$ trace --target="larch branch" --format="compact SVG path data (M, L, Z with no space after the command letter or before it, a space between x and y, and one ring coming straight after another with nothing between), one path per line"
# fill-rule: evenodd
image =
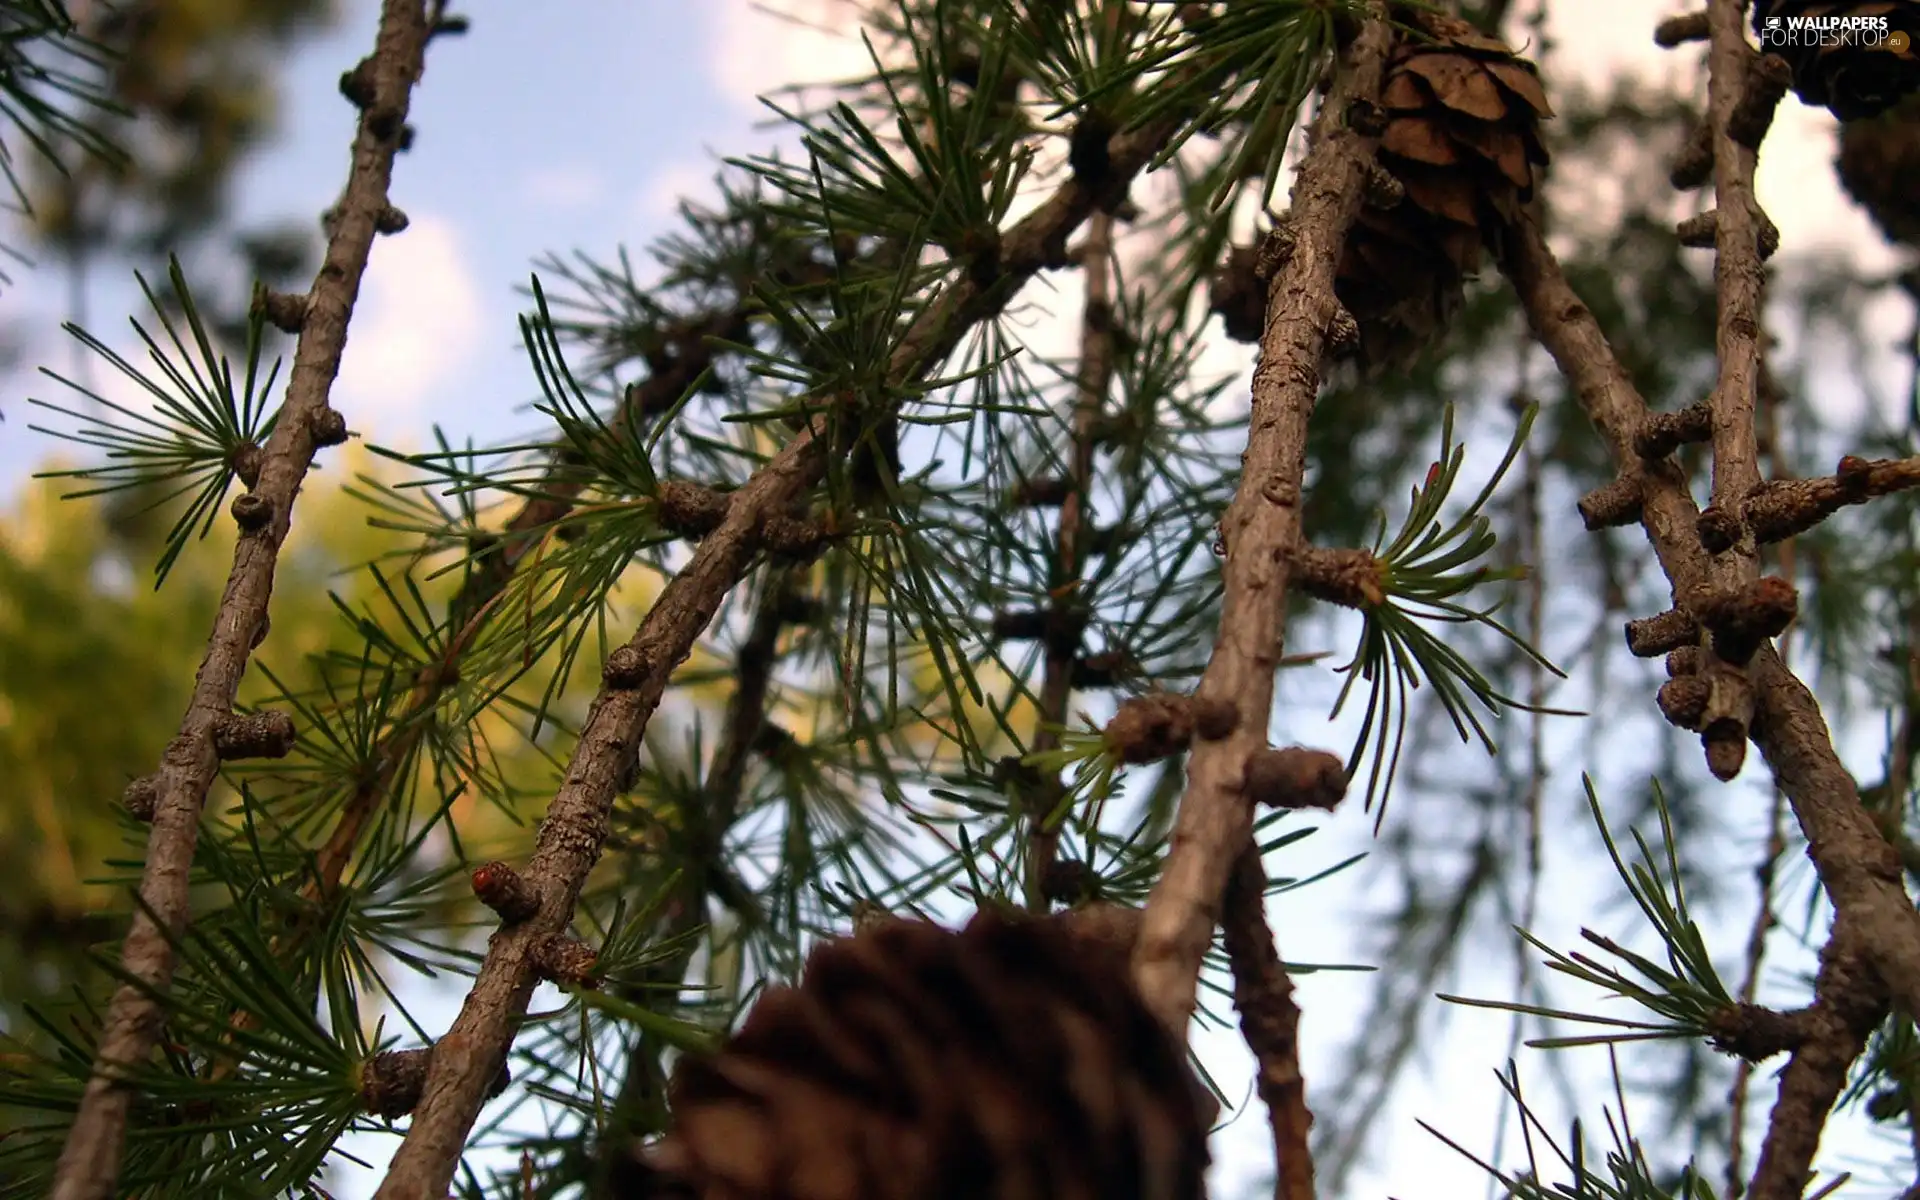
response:
M1249 757L1265 747L1276 672L1282 653L1285 600L1294 549L1302 543L1302 494L1308 421L1314 408L1328 329L1339 307L1333 291L1335 271L1348 230L1357 216L1377 141L1349 119L1377 104L1392 32L1376 7L1347 52L1335 87L1313 124L1313 146L1295 181L1289 225L1296 243L1270 285L1260 361L1253 375L1249 443L1242 459L1242 479L1221 525L1226 547L1222 625L1195 697L1234 704L1241 718L1232 736L1196 744L1190 757L1188 786L1178 808L1163 871L1150 896L1134 960L1135 980L1149 1007L1182 1039L1195 1006L1198 975L1221 912L1228 875L1252 828L1252 805L1243 788Z
M557 462L552 473L506 521L500 541L479 559L450 602L449 610L457 624L441 658L421 671L400 718L376 756L380 767L348 800L317 857L315 876L302 889L302 898L312 903L333 895L360 840L427 731L427 717L459 675L460 664L521 564L571 512L586 483ZM754 309L751 301L744 298L731 306L678 321L667 339L678 351L664 369L625 389L609 423L617 430L644 416L670 408L712 363L712 337L737 337Z
M302 307L299 336L283 405L259 463L259 475L245 496L265 519L242 533L181 729L167 748L149 790L155 803L137 910L122 950L121 967L145 987L123 984L112 999L97 1045L95 1063L62 1151L51 1192L52 1200L107 1200L119 1175L133 1093L124 1073L146 1062L161 1029L161 1004L154 994L170 987L175 965L172 943L189 918L189 875L205 799L219 766L214 730L229 714L256 638L266 619L278 556L290 528L291 509L318 446L330 437L329 395L345 345L347 329L382 214L390 210L388 191L413 88L420 76L432 28L422 0L384 0L374 51L353 74L365 85L346 187L331 216L326 254Z
M1223 944L1232 970L1234 1001L1245 1040L1256 1061L1255 1090L1268 1108L1276 1156L1275 1200L1314 1200L1315 1190L1310 1141L1313 1116L1306 1099L1299 1058L1299 1009L1293 997L1294 989L1265 918L1264 901L1268 878L1256 846L1251 840L1236 860L1224 897Z
M502 538L479 559L448 604L453 628L440 656L420 669L399 716L369 756L376 768L353 789L315 856L313 868L300 886L301 912L316 915L336 896L347 867L382 806L389 802L430 729L433 711L460 677L460 666L523 561L569 516L586 483L557 460L550 476L506 521ZM744 297L734 304L675 322L666 338L677 352L645 379L624 389L610 424L618 430L638 418L669 409L712 363L712 337L738 337L754 308ZM280 959L297 953L314 924L310 917L279 931L268 945ZM237 1033L257 1026L255 1014L236 1010L229 1025ZM226 1078L238 1065L238 1058L223 1058L210 1071L211 1078Z
M1115 315L1111 296L1112 216L1096 212L1076 253L1085 283L1075 400L1070 427L1069 472L1072 488L1060 507L1049 615L1053 627L1074 626L1073 616L1089 602L1080 585L1092 529L1090 494L1096 446L1115 369ZM1036 718L1041 724L1030 747L1034 753L1057 749L1059 738L1054 726L1066 723L1081 646L1080 639L1050 638L1046 641L1044 670ZM1027 907L1043 911L1048 905L1046 880L1058 850L1059 830L1042 824L1049 813L1031 814L1030 850L1026 876Z
M1840 919L1852 924L1862 952L1897 1002L1911 1011L1920 1011L1920 921L1902 885L1900 860L1862 804L1856 782L1840 761L1815 697L1768 645L1759 648L1748 667L1756 705L1750 735L1764 756L1808 840L1808 853ZM1635 461L1634 438L1649 410L1588 309L1569 285L1535 217L1519 224L1502 262L1540 339L1574 387L1583 408L1607 442L1617 467L1625 473ZM1642 490L1641 523L1677 599L1712 584L1708 558L1697 531L1699 513L1677 464L1663 460L1639 465Z

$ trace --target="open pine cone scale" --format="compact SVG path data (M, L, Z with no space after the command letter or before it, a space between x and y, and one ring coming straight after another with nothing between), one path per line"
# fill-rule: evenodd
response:
M1501 234L1533 195L1539 168L1549 160L1537 124L1553 113L1533 66L1502 42L1442 13L1411 11L1405 17L1420 36L1403 35L1392 53L1381 97L1387 120L1380 145L1379 163L1404 189L1405 199L1392 207L1365 209L1350 236L1336 284L1338 294L1360 325L1362 361L1403 366L1437 339L1463 301L1465 281L1481 270L1483 246L1499 247Z

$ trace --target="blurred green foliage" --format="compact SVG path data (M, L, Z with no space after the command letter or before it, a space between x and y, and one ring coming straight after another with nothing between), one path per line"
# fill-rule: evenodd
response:
M279 288L310 268L318 229L310 217L258 227L238 227L229 220L235 177L248 156L266 146L278 127L288 54L303 40L329 29L340 18L339 0L81 0L70 5L77 36L98 48L97 88L113 109L99 114L91 124L116 149L113 155L87 154L79 144L56 144L56 154L33 161L23 180L33 237L60 257L80 285L90 262L125 257L147 264L171 254L194 261L209 253L238 274L242 286L257 277ZM201 297L211 308L244 309L244 285L225 305L213 294ZM237 328L238 316L221 314L229 329Z
M123 888L105 882L110 862L141 858L144 829L127 818L120 797L129 782L153 769L159 752L177 730L233 552L230 522L188 548L161 591L148 583L171 517L139 496L117 496L111 504L62 501L63 483L44 479L27 485L0 510L0 853L0 1032L22 1034L21 1004L66 1005L76 982L97 999L105 978L88 964L89 946L118 941L128 900ZM271 610L273 639L260 661L290 684L302 681L328 654L357 654L364 638L335 605L392 617L366 565L405 548L405 534L375 526L344 486L356 473L391 474L389 464L356 450L318 472L305 489L282 560ZM465 803L450 814L463 836L481 846L514 846L529 832L486 805ZM500 770L532 787L549 786L554 768L545 751L523 741L506 743ZM264 704L276 691L257 667L242 686L241 704ZM208 819L231 813L238 797L230 779L217 785ZM559 709L576 711L592 688L561 688ZM519 688L537 697L550 681L551 670L530 672ZM450 579L424 586L443 602Z

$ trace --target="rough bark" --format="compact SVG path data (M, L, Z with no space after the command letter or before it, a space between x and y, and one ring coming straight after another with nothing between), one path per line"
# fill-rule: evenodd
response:
M1377 103L1392 33L1376 10L1346 54L1336 85L1313 125L1314 144L1293 187L1290 226L1295 244L1270 286L1260 362L1253 376L1249 443L1242 459L1242 479L1221 526L1226 548L1220 634L1195 695L1198 700L1232 702L1242 717L1231 736L1194 746L1162 876L1152 890L1134 960L1136 980L1152 1011L1182 1037L1194 1009L1198 974L1220 916L1228 874L1252 827L1252 805L1243 790L1246 762L1266 744L1276 671L1283 651L1284 611L1294 549L1302 544L1302 484L1308 421L1314 409L1327 333L1339 309L1332 285L1347 231L1357 215L1378 140L1361 132L1349 115Z
M171 985L175 964L172 944L189 920L189 874L207 792L219 769L215 730L228 716L257 637L266 620L279 552L289 531L292 506L321 440L350 319L380 220L390 209L388 190L413 87L421 75L425 45L433 33L422 0L384 0L374 52L356 74L372 86L360 113L348 182L334 211L324 260L301 308L299 338L280 416L260 456L258 477L245 498L253 511L266 505L265 521L242 533L185 716L149 785L152 821L136 913L122 950L121 967L142 985L122 984L113 997L97 1044L95 1065L60 1157L51 1200L107 1200L119 1175L133 1094L125 1075L149 1059L162 1024L161 994Z

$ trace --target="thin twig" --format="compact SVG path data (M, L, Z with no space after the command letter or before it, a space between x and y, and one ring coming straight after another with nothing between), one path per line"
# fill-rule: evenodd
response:
M605 841L609 808L674 668L683 659L759 554L762 526L787 512L824 474L829 431L827 419L817 416L739 490L731 493L724 521L702 539L686 566L667 584L632 639L616 653L640 669L620 686L605 686L594 701L563 783L540 827L525 876L541 893L541 909L532 919L497 931L457 1020L437 1045L423 1096L375 1200L439 1200L451 1180L466 1138L508 1049L537 980L531 949L569 925L579 892ZM1066 239L1096 208L1113 205L1173 131L1173 117L1112 139L1109 175L1095 187L1072 179L1003 237L996 270L959 275L918 317L892 356L892 375L898 382L918 378L948 357L974 325L999 313L1022 285L1043 269L1064 262Z
M1248 756L1265 747L1277 666L1283 651L1285 597L1291 569L1289 551L1302 543L1302 495L1307 427L1315 402L1327 330L1339 308L1332 287L1341 248L1359 207L1377 142L1353 126L1349 113L1377 103L1392 33L1377 4L1348 53L1335 88L1313 124L1313 146L1296 179L1292 195L1293 250L1271 284L1259 364L1253 376L1249 441L1239 486L1221 525L1226 544L1220 634L1195 696L1235 704L1241 718L1233 735L1194 746L1164 868L1149 898L1134 959L1136 981L1150 1009L1183 1039L1196 1001L1197 979L1217 921L1233 859L1250 834L1253 813L1241 787Z
M1050 593L1054 627L1071 625L1071 615L1088 603L1080 588L1092 526L1091 485L1097 436L1115 369L1114 311L1111 298L1112 216L1095 213L1076 254L1085 282L1076 399L1072 418L1069 475L1073 487L1061 505L1055 552L1055 568ZM1033 749L1036 753L1058 748L1058 727L1066 724L1080 646L1052 636L1048 637ZM1035 814L1026 879L1027 905L1034 910L1045 910L1047 874L1059 848L1060 830L1042 824L1048 813Z
M429 730L429 715L460 675L459 668L525 559L537 551L571 513L587 482L556 457L553 471L503 524L501 538L466 576L447 607L457 627L439 658L422 668L400 717L394 722L385 743L368 756L379 766L346 801L300 892L304 911L316 911L336 894L350 858ZM715 338L738 338L760 305L751 297L745 295L731 304L688 315L669 326L663 338L674 350L670 358L656 359L647 378L622 390L608 425L623 430L642 417L667 410L713 365ZM661 936L671 938L698 926L705 886L704 875L682 887L697 898L687 909L694 918L687 929L674 927ZM277 954L296 952L307 926L300 926L270 944ZM734 763L744 772L744 756L729 756L725 742L714 763ZM236 1011L232 1024L235 1030L250 1028L255 1018ZM755 633L741 651L743 661L757 642ZM741 675L741 689L747 688L752 675Z
M500 539L466 576L447 606L456 628L439 658L421 668L405 706L381 745L368 755L378 768L354 788L315 858L313 870L301 886L302 911L317 911L335 896L348 863L430 728L430 715L446 691L460 678L460 664L478 638L523 561L536 552L571 513L587 482L556 459L553 471L503 524ZM715 338L736 338L759 306L745 296L732 304L675 321L664 336L675 352L643 380L623 390L608 424L622 430L639 418L670 408L713 364ZM297 951L305 925L277 938L270 946L278 955ZM246 1013L235 1016L235 1028L249 1027Z
M545 545L586 487L586 480L556 456L552 472L505 522L499 540L468 573L447 606L454 629L439 657L421 668L403 709L380 744L368 756L376 769L359 783L343 805L300 890L300 914L320 914L336 896L347 865L431 728L431 715L448 689L460 678L460 667L524 560ZM714 362L714 338L739 338L759 305L746 295L731 304L687 315L662 332L674 354L654 359L649 377L624 389L608 424L615 429L628 429L639 419L671 408ZM298 954L307 934L318 926L308 918L275 935L268 947L279 959ZM243 1010L235 1010L229 1025L235 1033L255 1027L258 1018ZM223 1058L207 1072L213 1079L226 1078L238 1065L237 1059Z
M1920 486L1920 458L1911 457L1892 460L1868 460L1846 455L1833 476L1804 479L1784 479L1765 482L1745 498L1741 511L1759 543L1781 541L1810 529L1844 507L1863 504L1875 498Z
M159 993L170 987L175 963L172 942L188 922L190 869L206 794L219 768L212 730L229 713L269 605L278 553L289 531L292 504L317 449L317 435L339 365L348 326L381 214L389 208L388 190L413 87L420 76L431 28L421 0L384 0L374 52L362 72L373 92L359 116L348 181L334 212L326 254L307 297L287 393L250 494L270 508L270 519L238 538L233 564L180 732L166 749L152 789L155 803L137 910L123 949L121 968L139 983L124 983L115 993L98 1041L95 1064L61 1155L51 1192L52 1200L107 1200L118 1177L133 1092L122 1073L147 1061L162 1025Z
M1224 897L1223 926L1224 947L1232 969L1234 1003L1240 1015L1243 1036L1256 1061L1256 1091L1269 1110L1276 1157L1275 1200L1314 1200L1315 1186L1309 1139L1314 1118L1307 1104L1299 1057L1299 1009L1293 997L1293 986L1265 918L1264 899L1268 878L1256 845L1251 841L1235 861Z
M1545 733L1548 673L1538 660L1527 661L1529 729L1527 778L1519 814L1526 854L1525 883L1514 928L1531 931L1536 928L1544 862L1543 812L1550 769L1545 748ZM1537 648L1545 645L1546 586L1542 456L1531 441L1522 448L1522 483L1515 498L1515 523L1521 536L1512 553L1513 566L1533 566L1526 573L1526 644ZM1524 940L1518 940L1512 990L1516 1000L1527 1000L1534 988L1534 958ZM1515 1061L1525 1032L1526 1014L1516 1010L1511 1018L1503 1061ZM1491 1161L1502 1162L1508 1129L1504 1101L1498 1114ZM1516 403L1526 395L1526 367L1533 346L1530 337L1521 353L1521 376ZM1500 1180L1490 1176L1487 1195L1492 1198Z
M1769 934L1776 922L1772 906L1773 892L1778 865L1785 852L1784 812L1785 800L1783 792L1777 787L1772 789L1767 839L1762 858L1754 871L1758 894L1758 904L1749 931L1744 955L1745 971L1738 999L1744 1004L1755 1003ZM1727 1196L1736 1196L1745 1183L1743 1160L1744 1127L1754 1064L1746 1058L1740 1058L1735 1064L1735 1079L1729 1091L1729 1143L1727 1173Z
M557 463L554 471L504 524L501 539L463 580L448 608L459 625L439 659L423 668L386 744L372 754L380 768L348 799L317 857L313 875L302 888L302 898L309 903L320 903L334 895L348 862L383 801L394 788L400 768L409 761L428 730L427 716L459 676L458 668L520 566L570 514L586 482ZM744 299L732 307L679 322L671 367L625 390L609 423L614 429L626 428L630 419L671 406L711 366L713 350L709 337L728 336L749 316L752 304Z
M692 935L705 923L711 878L742 803L749 763L767 722L767 709L787 603L800 580L798 571L776 578L759 602L735 659L735 687L723 714L721 735L703 780L697 810L683 815L694 842L667 906L656 941L681 947L678 952L648 967L630 999L652 1003L663 989L682 985L697 946ZM636 1038L627 1059L627 1071L613 1105L614 1128L621 1133L634 1132L621 1127L635 1116L652 1113L665 1102L658 1050L644 1033Z

